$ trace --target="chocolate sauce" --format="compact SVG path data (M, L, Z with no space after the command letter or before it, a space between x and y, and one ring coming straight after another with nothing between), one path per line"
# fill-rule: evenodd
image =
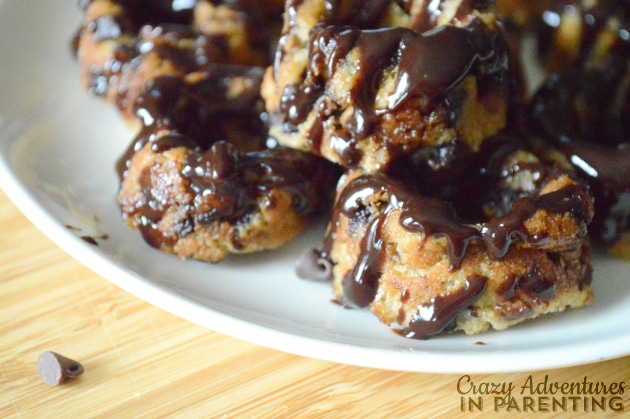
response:
M191 199L177 203L187 215L181 223L168 232L160 232L158 223L173 203L172 199L165 199L160 187L162 173L148 168L139 180L144 198L142 204L135 207L132 214L140 221L139 229L148 243L155 247L172 246L178 237L184 237L193 232L196 225L205 225L216 222L237 223L247 219L248 215L261 206L272 208L275 204L273 190L282 190L291 194L293 211L299 216L319 211L328 204L327 195L336 171L314 156L293 149L279 148L244 154L237 150L235 146L223 141L217 141L207 151L189 149L185 163L178 175L187 186Z
M75 56L79 45L78 41L83 31L94 33L94 41L100 41L117 39L124 34L135 34L143 25L158 25L167 23L183 25L191 25L193 16L193 11L196 1L189 2L184 4L170 0L113 0L112 3L119 5L122 9L116 14L102 16L92 22L87 22L85 26L78 31L72 42L72 48ZM85 11L94 0L80 0L79 7ZM174 7L175 3L179 3L177 7Z
M421 339L426 339L433 335L438 334L447 329L453 327L458 315L482 296L485 290L487 282L487 278L482 276L474 275L466 279L466 283L464 288L453 293L449 293L432 298L430 304L418 307L419 311L409 323L407 327L398 333L408 338Z
M386 219L386 213L375 218L368 226L367 231L361 241L361 251L357 262L353 270L343 278L342 283L344 300L348 301L352 305L359 307L366 307L373 301L379 286L379 280L382 274L382 270L383 261L386 256L383 247L383 241L381 231L382 226Z
M467 75L474 74L480 78L479 83L507 71L507 50L501 31L492 34L480 21L474 20L465 28L446 25L422 34L406 28L394 28L363 30L353 26L337 26L317 27L313 29L309 49L310 64L304 81L300 86L288 85L283 93L281 110L284 114L285 130L290 131L303 122L314 107L319 106L313 127L308 134L307 142L313 152L320 153L321 134L328 118L340 111L340 105L321 99L326 81L333 78L340 65L354 48L359 50L356 78L349 92L349 101L354 111L346 123L338 140L332 142L336 152L345 160L355 158L358 144L362 139L371 134L376 123L383 114L394 111L412 98L422 98L428 110L433 102L446 99L446 94ZM387 109L375 109L376 94L384 71L397 65L397 71L393 89L387 100Z
M133 214L146 241L155 247L172 246L178 237L184 237L192 232L197 224L202 225L217 221L235 222L244 218L260 205L275 206L272 190L282 189L292 194L294 210L299 216L318 210L326 205L330 187L335 178L337 171L314 156L280 147L265 151L266 129L259 92L263 69L228 66L211 66L194 83L175 76L164 76L153 79L138 99L135 107L142 129L116 166L122 181L134 155L150 142L153 153L162 153L172 148L183 147L189 151L180 173L166 173L147 166L138 179L144 197L133 210ZM158 224L173 203L160 186L167 175L181 177L193 197L193 202L179 202L188 215L169 232L160 231ZM242 87L238 95L233 95L230 86L235 83Z
M171 76L158 77L150 81L144 93L140 95L135 104L135 112L142 125L142 129L117 163L117 171L121 181L130 163L131 157L148 142L153 142L154 152L160 152L170 148L182 146L189 148L207 149L216 141L230 139L237 143L243 151L251 151L263 149L266 138L266 126L262 116L262 103L259 96L259 89L263 72L262 68L251 68L231 66L213 66L207 68L198 82L186 83L181 77ZM236 96L229 94L229 86L233 80L240 80L246 88ZM167 136L156 136L162 130L171 131Z
M555 297L557 289L554 283L546 281L538 272L534 271L526 274L520 277L514 277L506 278L501 287L497 290L497 294L502 300L507 301L511 300L519 294L523 294L527 297L519 297L520 300L529 300L550 301Z
M546 242L546 236L528 235L524 224L539 210L544 210L548 215L559 214L568 214L580 224L586 226L590 221L591 217L589 208L587 204L591 199L585 187L581 185L572 185L547 194L520 198L514 204L510 213L502 217L496 218L484 224L481 230L483 241L490 252L499 258L504 257L513 243L526 242L534 246L543 246ZM585 231L581 234L585 235Z
M451 272L458 269L470 244L474 242L484 247L491 256L499 259L504 257L514 243L527 243L534 247L546 245L546 237L528 234L524 224L538 211L542 210L550 214L567 214L586 226L590 220L590 212L587 203L591 201L586 188L581 185L570 186L548 194L520 198L514 204L511 213L484 223L468 223L459 218L450 203L421 195L410 187L383 174L361 176L351 181L340 194L330 224L330 229L323 246L322 257L329 257L341 215L347 217L350 224L361 223L365 225L365 233L361 239L360 254L353 270L347 273L342 282L344 297L349 303L363 308L372 302L376 293L386 255L383 248L382 228L386 220L394 210L400 210L399 223L408 231L421 234L423 241L430 237L444 237L447 242L447 252Z
M626 116L630 111L630 92L627 81L629 74L625 63L621 66L612 59L609 66L594 70L576 68L564 74L552 76L536 94L530 104L530 115L534 131L564 154L577 170L590 184L595 200L596 216L589 229L596 240L606 243L615 242L622 230L630 228L627 220L630 213L630 145L628 134L630 130L630 119Z
M166 60L175 68L178 73L185 74L198 70L209 63L218 64L227 64L229 60L229 44L222 34L210 36L200 34L187 25L175 24L162 24L160 25L145 25L140 29L135 47L138 52L139 56L151 52L156 54L162 60Z
M230 45L229 34L219 33L211 35L203 34L194 28L193 16L197 1L182 2L176 1L120 0L115 2L120 8L112 9L110 14L85 23L78 31L71 43L73 53L77 57L81 39L87 33L93 33L92 42L114 40L115 49L104 64L91 66L88 87L90 94L100 97L113 96L119 109L128 114L133 105L138 87L146 82L143 78L147 74L142 68L147 54L152 54L157 61L167 61L158 65L170 68L169 72L182 75L197 71L205 71L207 65L222 64L256 65L263 66L269 64L271 40L280 21L282 8L278 1L268 3L245 1L216 2L217 6L227 7L235 12L248 35L248 55L236 50ZM87 8L92 1L81 2L80 7Z

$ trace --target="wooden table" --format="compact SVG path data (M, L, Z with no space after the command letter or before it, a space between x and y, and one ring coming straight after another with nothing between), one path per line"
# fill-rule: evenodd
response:
M608 386L630 385L630 357L582 366L539 372L464 376L383 371L342 365L285 354L219 334L183 320L146 303L111 284L68 256L34 227L0 191L0 417L55 418L104 416L109 417L274 417L309 418L315 417L372 418L478 417L482 414L495 413L495 395L473 395L469 391L473 382L480 390L493 384L513 384L515 388L545 382L571 383L584 381L602 382ZM45 350L55 351L80 361L86 369L81 377L56 387L45 385L37 375L37 358ZM630 388L622 394L605 396L605 408L592 408L590 398L586 405L581 397L569 401L568 408L572 417L620 417L630 415ZM530 402L515 397L522 411L529 402L535 403L516 417L567 417L566 413L551 404L553 400L535 396ZM499 406L498 416L508 416L508 411L517 412L516 406Z

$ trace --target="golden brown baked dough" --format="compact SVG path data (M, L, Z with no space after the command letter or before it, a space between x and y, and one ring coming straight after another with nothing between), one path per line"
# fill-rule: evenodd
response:
M401 2L380 0L359 7L354 1L329 2L318 0L288 1L282 35L274 64L267 70L262 92L271 121L270 134L284 145L312 152L347 167L373 172L385 169L400 158L430 147L439 148L459 143L475 153L483 141L505 127L515 87L504 31L488 3L464 0L435 2L415 1Z
M531 153L521 149L506 154L501 150L494 155L493 173L485 172L475 183L486 186L489 178L496 182L493 191L476 190L487 200L482 210L492 217L483 221L465 221L447 201L421 195L410 185L382 174L348 173L341 184L334 213L321 254L332 263L333 290L341 302L350 306L367 307L383 322L408 337L423 339L445 331L462 330L471 335L492 328L500 330L527 319L589 304L592 298L591 283L592 264L586 231L593 214L593 204L586 185L567 172L545 166ZM503 198L489 205L487 199L497 193Z
M310 216L326 207L338 172L329 163L309 154L286 148L265 149L266 129L260 118L260 99L258 94L261 75L256 69L218 69L210 73L191 73L184 77L166 76L152 79L136 103L136 112L144 126L118 165L121 184L118 199L124 216L131 227L138 228L147 242L165 252L209 262L219 261L231 253L247 253L276 248L299 234Z
M539 33L542 55L548 70L553 72L534 95L529 106L529 127L549 147L557 149L565 165L572 167L590 184L595 200L595 217L589 229L594 241L612 247L630 227L630 144L628 136L630 131L630 96L629 83L630 45L628 39L630 4L624 1L614 0L581 1L560 1L547 5Z
M165 75L182 76L191 72L205 70L208 65L221 64L265 66L269 61L271 46L281 23L282 0L221 1L197 0L182 8L175 8L172 1L126 0L93 0L81 2L84 9L84 19L74 41L74 50L82 67L81 80L91 94L102 97L119 108L128 122L135 124L133 104L150 79Z
M283 0L210 1L198 0L179 8L171 1L92 0L83 2L84 20L75 40L74 48L82 67L82 80L91 92L117 105L125 119L141 128L117 166L121 183L118 199L124 217L131 227L138 228L148 244L181 257L216 262L230 253L246 253L278 247L298 234L311 214L326 206L337 171L319 158L298 151L281 148L267 149L267 131L259 92L263 68L270 61L272 41L280 29Z
M588 187L571 171L544 164L534 153L496 135L508 127L522 100L519 69L493 2L466 0L423 1L287 0L282 33L277 31L282 1L194 1L184 10L175 10L170 2L160 0L152 10L144 0L85 0L85 19L74 44L89 91L116 104L126 119L140 122L140 131L118 164L121 186L118 198L125 220L153 246L181 257L216 262L230 255L276 248L299 233L311 214L325 208L339 172L333 162L350 169L339 184L337 202L322 251L323 273L333 275L333 290L343 304L367 308L403 336L422 339L447 331L461 330L469 334L502 329L530 318L590 304L592 265L587 228L593 216L593 202ZM275 58L262 77L276 33L279 37ZM267 121L279 146L268 148ZM526 27L539 9L532 8L519 24ZM504 3L500 15L521 16ZM605 60L598 54L595 61L601 67Z

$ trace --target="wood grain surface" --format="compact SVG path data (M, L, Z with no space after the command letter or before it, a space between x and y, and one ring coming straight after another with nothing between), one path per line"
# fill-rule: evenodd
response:
M630 357L576 367L527 373L455 375L407 373L361 368L304 358L268 349L222 335L185 321L146 303L111 284L68 256L34 227L0 191L0 417L35 418L114 417L307 418L419 418L442 417L456 418L491 417L629 417L630 408ZM516 394L523 385L544 383L545 378L550 382L571 384L585 381L623 387L627 392L595 396L597 400L604 399L604 407L592 406L592 399L573 394L565 409L552 405L551 396L537 396L528 401L515 397L520 406L495 405L499 396L466 394L463 405L461 392L469 391L473 382L481 390L494 384L514 385ZM81 377L56 387L45 385L37 375L37 360L40 352L51 350L80 361L86 370Z

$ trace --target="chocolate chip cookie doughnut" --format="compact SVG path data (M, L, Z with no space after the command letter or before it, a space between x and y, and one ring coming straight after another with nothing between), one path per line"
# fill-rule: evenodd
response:
M356 171L347 173L340 184L336 205L321 255L324 265L329 264L335 293L343 305L369 308L381 321L406 337L422 339L447 331L461 330L468 334L476 334L492 328L501 330L527 319L589 304L592 298L591 283L592 264L586 228L593 215L593 202L586 185L569 172L545 165L533 153L520 149L507 151L500 146L488 160L484 170L469 175L478 186L476 195L484 198L479 211L490 217L482 220L463 219L461 214L472 215L466 208L457 208L443 200L421 195L414 186L381 173L367 174Z
M262 92L270 118L270 134L284 145L313 152L348 168L359 168L368 172L382 171L401 158L428 148L447 147L459 142L472 152L476 152L483 141L506 126L515 86L505 34L487 1L377 1L373 2L305 0L287 2L283 32L274 63L267 71Z
M121 182L118 200L124 216L130 226L138 229L149 244L165 252L209 262L217 262L232 253L247 253L276 248L297 235L312 214L326 207L338 172L330 164L315 156L288 148L265 149L266 128L260 117L260 99L258 93L261 73L241 67L241 74L220 66L215 73L190 73L186 77L164 76L151 80L145 91L136 102L136 112L144 127L118 165Z
M595 217L589 228L594 241L610 246L620 241L621 235L630 230L630 145L628 141L630 106L629 80L630 48L629 25L630 5L627 1L611 0L552 2L546 5L540 19L542 23L538 32L542 56L550 76L534 95L529 106L529 125L546 146L559 151L564 165L573 168L590 184L595 200Z
M84 20L74 40L73 47L82 68L81 80L91 94L104 98L118 107L128 122L135 123L133 108L135 100L150 79L163 75L183 75L195 71L202 71L205 66L217 64L248 65L265 66L269 61L272 41L281 23L282 2L278 0L266 1L220 1L198 0L184 3L168 1L126 0L90 0L81 2L84 12Z
M622 234L630 230L630 120L630 93L628 82L630 78L626 62L618 66L608 66L595 70L580 68L551 76L533 98L530 105L531 127L546 144L560 151L566 165L571 166L590 184L595 200L595 217L589 229L594 239L607 245L616 243Z

